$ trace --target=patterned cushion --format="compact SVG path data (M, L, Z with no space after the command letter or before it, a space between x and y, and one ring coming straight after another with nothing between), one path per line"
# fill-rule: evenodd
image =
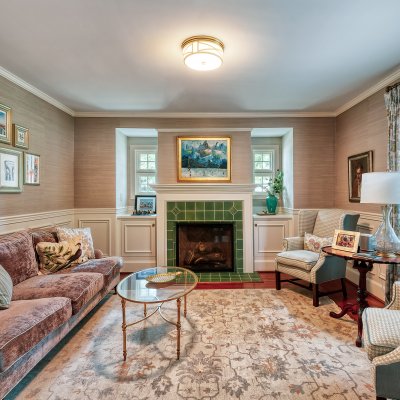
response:
M328 246L332 245L333 237L323 238L307 233L305 233L304 238L304 249L307 250L319 253L324 246Z
M78 237L82 237L82 250L84 254L84 261L95 258L95 254L94 249L92 237L90 228L78 228L74 229L72 228L58 227L56 228L59 241L65 241L74 240Z
M310 271L319 259L319 253L314 252L306 250L296 250L292 251L280 252L277 256L276 261L280 264L284 264L284 265L296 267L308 271Z
M13 285L12 280L10 276L4 268L0 265L0 310L9 308L10 302L11 302Z
M396 310L373 308L368 308L364 310L362 317L363 319L363 342L370 361L371 360L378 356L386 354L392 351L400 345L400 311Z
M41 273L46 274L54 273L61 270L80 263L82 262L81 240L77 239L73 241L62 241L58 243L50 242L41 242L36 245L36 250L39 256L40 262L40 269Z

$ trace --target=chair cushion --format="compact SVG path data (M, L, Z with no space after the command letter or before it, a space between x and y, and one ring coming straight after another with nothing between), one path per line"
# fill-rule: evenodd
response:
M398 310L383 309L377 308L368 308L364 310L362 317L363 319L363 343L369 359L372 360L376 357L386 354L392 351L400 345L400 311Z
M10 302L11 302L13 286L11 277L10 276L6 270L0 265L0 310L9 308Z
M8 309L0 312L0 372L7 370L15 361L43 339L47 335L60 326L70 318L72 313L70 300L62 297L55 297L32 300L13 301Z
M122 266L122 262L121 258L117 257L105 257L107 258L94 259L90 260L85 263L81 264L77 266L70 271L73 273L86 272L90 272L101 273L104 278L104 287L109 287L110 283L117 277Z
M0 263L8 273L10 275L14 285L15 285L29 278L38 274L38 266L35 257L35 253L33 248L31 236L28 232L23 231L0 236Z
M14 287L13 300L24 300L55 297L68 297L71 301L73 314L75 314L96 294L102 289L104 280L103 275L99 273L78 273L70 274L63 274L41 275L31 278L19 284Z
M311 251L305 250L295 250L291 251L282 252L277 254L276 260L279 264L283 264L287 266L291 266L305 270L310 271L315 265L319 258L319 253Z

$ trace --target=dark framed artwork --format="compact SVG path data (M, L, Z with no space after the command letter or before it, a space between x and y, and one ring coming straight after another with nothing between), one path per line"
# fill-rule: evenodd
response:
M142 214L152 214L156 213L156 196L154 195L136 195L135 198L135 209L137 213Z
M360 202L361 187L362 181L362 173L372 172L373 168L373 151L368 151L363 153L362 153L348 157L348 178L349 200L351 202Z
M187 137L177 137L177 161L178 169L177 173L179 182L231 182L231 137L201 137L189 136Z

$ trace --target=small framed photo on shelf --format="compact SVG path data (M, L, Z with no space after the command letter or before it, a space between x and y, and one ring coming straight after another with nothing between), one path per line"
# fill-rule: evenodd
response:
M16 124L13 124L13 134L14 146L19 148L28 149L29 147L29 129Z
M154 195L136 195L135 198L135 208L136 214L155 214L156 212L156 196Z
M40 156L35 154L24 152L24 185L40 185Z
M11 117L11 108L7 106L0 104L0 142L4 143L11 144L11 133L12 128Z
M22 153L19 151L4 148L0 148L0 193L15 193L22 192Z
M341 230L335 230L332 247L334 249L350 252L354 253L358 251L358 247L360 238L360 232Z

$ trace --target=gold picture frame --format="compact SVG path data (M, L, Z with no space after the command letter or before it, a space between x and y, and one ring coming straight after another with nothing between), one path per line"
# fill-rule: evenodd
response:
M358 247L360 238L360 232L341 230L336 229L333 240L332 247L334 249L355 253L358 251Z
M29 149L29 129L19 125L15 124L13 124L13 146L25 149Z
M177 177L178 182L216 183L231 182L231 137L227 136L181 136L177 138Z
M7 148L0 148L0 193L17 193L22 192L22 171L23 167L22 158L22 152L15 150Z
M12 123L11 120L11 108L2 104L0 104L0 142L2 143L11 144Z

